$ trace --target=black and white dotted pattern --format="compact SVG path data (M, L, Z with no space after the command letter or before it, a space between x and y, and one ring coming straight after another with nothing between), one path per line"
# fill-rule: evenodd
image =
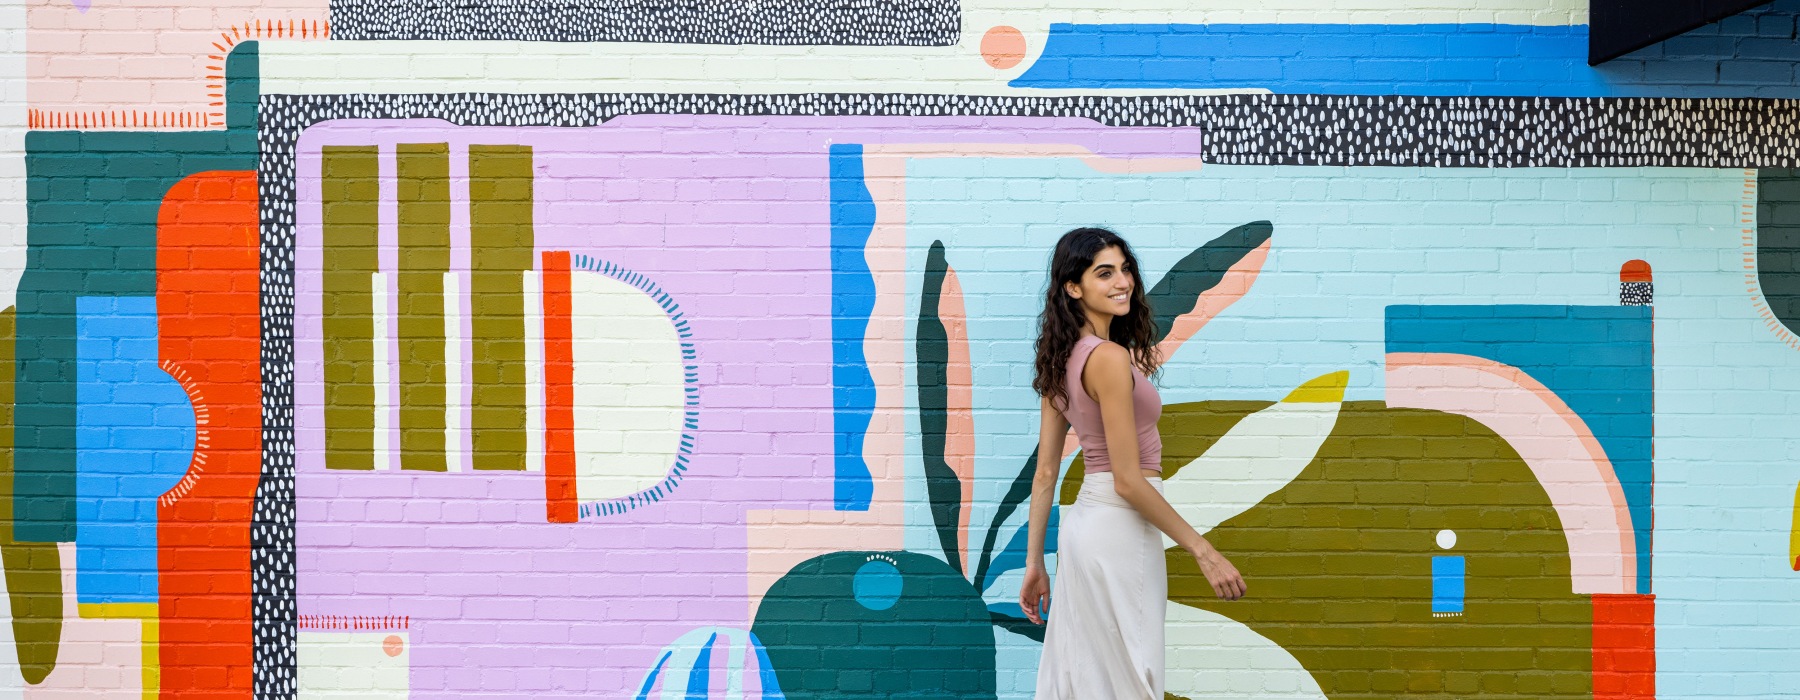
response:
M433 118L464 125L588 127L625 114L655 114L1083 117L1112 126L1201 127L1205 161L1224 164L1467 167L1562 167L1663 166L1723 168L1800 166L1800 101L1753 99L1448 98L1278 95L1011 97L875 94L723 95L664 94L463 94L391 95L266 95L261 98L259 184L262 250L264 460L252 528L257 698L290 698L295 695L296 643L294 514L293 299L296 140L306 127L325 120ZM1649 283L1640 292L1629 283L1621 287L1621 303L1650 303Z
M958 43L962 20L958 0L594 0L330 0L333 39L366 40L486 40L734 44L948 46Z
M1620 304L1626 306L1646 306L1653 304L1653 282L1622 282L1620 288Z
M261 473L255 497L251 534L255 698L293 698L296 693L297 616L295 590L295 534L293 359L294 181L293 136L287 138L285 151L272 149L271 137L281 138L282 131L269 128L266 111L259 130L260 153L258 170L260 237L261 355L263 438Z
M1230 164L1373 165L1457 167L1594 167L1655 166L1719 168L1783 165L1795 162L1800 144L1800 101L1775 99L1549 98L1284 95L1234 95L1203 98L1207 162Z

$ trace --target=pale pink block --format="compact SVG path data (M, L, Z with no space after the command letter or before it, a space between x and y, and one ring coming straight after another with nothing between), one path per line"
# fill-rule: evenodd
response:
M954 269L948 269L942 286L939 307L939 317L945 327L948 347L948 365L946 369L947 409L946 461L959 480L961 500L958 519L958 552L963 561L964 571L974 571L974 562L970 560L969 533L975 465L975 432L973 416L972 375L964 295Z
M76 546L72 543L58 543L62 564L63 607L64 620L55 668L42 684L25 686L24 697L28 700L88 700L99 699L138 700L143 697L142 676L143 648L142 621L134 619L86 619L79 617L76 584Z
M1572 591L1579 594L1618 594L1636 592L1636 552L1628 505L1609 459L1582 419L1553 392L1518 368L1478 357L1443 353L1388 353L1386 360L1387 405L1440 411L1473 418L1498 434L1521 456L1545 490L1561 521L1570 550Z
M70 0L28 0L27 15L28 33L27 96L34 128L53 126L55 118L85 117L94 128L130 129L130 113L189 113L213 127L223 126L223 56L234 44L248 40L323 40L329 17L327 0L213 0L201 8L153 0L95 0L84 12Z

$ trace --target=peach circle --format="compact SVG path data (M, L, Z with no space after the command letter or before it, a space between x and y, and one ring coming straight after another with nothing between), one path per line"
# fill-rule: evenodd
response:
M383 642L383 651L390 657L397 657L404 651L405 643L403 639L397 635L389 635Z
M987 31L981 40L980 49L984 60L992 67L998 69L1007 69L1017 66L1025 57L1027 46L1023 33L1014 27L1001 25L994 27Z

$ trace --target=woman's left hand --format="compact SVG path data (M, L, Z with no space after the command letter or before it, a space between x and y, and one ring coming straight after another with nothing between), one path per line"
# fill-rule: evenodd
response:
M1043 613L1047 610L1050 593L1050 584L1048 575L1042 566L1027 566L1020 592L1020 603L1025 616L1034 624L1043 624Z

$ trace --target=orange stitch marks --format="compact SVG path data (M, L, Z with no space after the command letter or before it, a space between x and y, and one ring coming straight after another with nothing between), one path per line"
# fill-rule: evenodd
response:
M319 615L299 614L297 618L298 628L302 630L405 630L410 628L410 616Z
M223 112L213 113L202 111L180 112L147 112L138 110L128 111L119 110L94 112L48 112L41 110L33 109L28 111L28 127L34 129L122 130L139 129L191 129L225 125Z
M160 364L161 369L177 381L186 393L195 415L195 445L187 474L173 487L159 498L159 506L166 507L173 505L190 492L204 472L211 441L208 426L210 422L210 408L206 405L204 394L199 384L179 365L165 358Z
M223 57L239 42L255 40L325 40L331 35L327 0L216 0L197 7L150 0L111 0L93 3L85 12L67 0L29 0L27 12L28 38L27 82L28 126L33 129L142 130L224 128Z

